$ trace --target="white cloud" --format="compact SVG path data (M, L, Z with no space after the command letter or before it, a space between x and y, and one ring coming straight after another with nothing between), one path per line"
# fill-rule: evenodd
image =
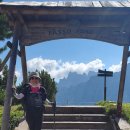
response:
M36 69L40 71L44 69L46 71L51 75L51 77L56 79L57 82L58 80L68 76L69 72L78 72L76 73L81 74L86 73L86 74L90 71L98 71L96 70L101 69L105 66L100 59L95 59L95 60L88 63L76 63L75 61L69 62L62 62L61 60L59 61L54 60L44 59L40 57L38 58L34 58L30 60L27 63L29 72L30 71L35 71Z
M2 72L1 70L0 74L1 78L3 76Z
M15 71L15 74L18 79L21 78L21 73L19 71Z
M108 69L109 70L114 72L118 72L121 71L121 61L119 64L110 66Z

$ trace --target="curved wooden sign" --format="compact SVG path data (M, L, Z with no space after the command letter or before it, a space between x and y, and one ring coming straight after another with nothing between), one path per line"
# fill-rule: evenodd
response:
M62 1L57 2L12 2L10 3L6 2L0 3L0 8L2 12L7 14L9 20L10 26L13 30L14 24L15 26L16 21L20 23L22 27L21 33L21 37L20 39L22 44L26 46L36 44L40 42L51 40L67 38L81 38L97 40L103 41L122 46L126 45L130 45L130 39L129 41L130 31L130 2L128 1L72 1L67 2Z

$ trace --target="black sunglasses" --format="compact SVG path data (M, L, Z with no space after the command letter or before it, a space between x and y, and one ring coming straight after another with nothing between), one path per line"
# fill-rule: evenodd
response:
M38 80L40 78L36 77L31 77L30 80L34 80L34 79Z

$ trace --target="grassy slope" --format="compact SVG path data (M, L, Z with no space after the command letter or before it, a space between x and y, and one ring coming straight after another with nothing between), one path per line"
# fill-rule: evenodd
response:
M116 108L116 103L114 102L110 102L106 101L108 102L101 101L103 102L98 102L97 105L105 106L106 110L106 113L109 114L116 114L117 113ZM122 112L122 117L128 121L129 124L130 122L130 103L123 103Z

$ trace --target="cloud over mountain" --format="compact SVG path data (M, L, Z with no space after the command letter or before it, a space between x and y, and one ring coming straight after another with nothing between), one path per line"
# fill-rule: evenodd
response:
M121 71L121 61L119 64L110 66L108 69L109 70L114 72L118 72Z
M69 72L75 72L79 74L81 74L86 73L86 74L90 71L95 71L95 72L99 69L103 69L105 65L104 65L100 59L96 59L88 63L77 63L76 61L68 62L62 62L61 60L59 61L47 59L43 59L42 57L37 57L39 58L34 58L30 60L29 59L27 63L28 67L29 72L30 71L39 70L39 71L44 69L46 71L50 74L52 78L54 78L58 81L59 79L63 79L63 78L68 76Z

